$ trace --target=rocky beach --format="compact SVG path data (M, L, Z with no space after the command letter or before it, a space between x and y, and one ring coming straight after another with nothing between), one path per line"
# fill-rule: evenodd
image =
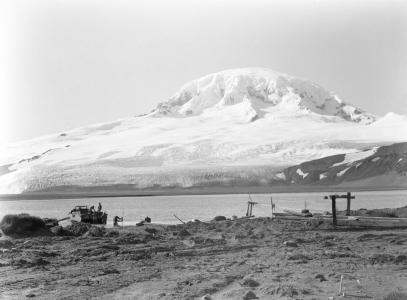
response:
M329 219L317 218L253 218L229 219L218 217L210 222L196 221L178 225L149 224L142 226L129 226L122 228L107 228L76 223L64 228L55 226L47 235L44 231L38 236L11 238L3 235L0 241L0 296L4 299L208 299L407 299L407 229L399 225L379 226L377 221L340 221L338 227L334 228Z

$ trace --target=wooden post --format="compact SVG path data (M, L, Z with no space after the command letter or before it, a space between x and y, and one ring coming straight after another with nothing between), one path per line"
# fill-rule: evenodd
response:
M177 216L174 214L173 216L181 222L181 223L186 224L186 223Z
M271 204L271 218L273 219L274 218L274 214L275 206L272 199L272 195L270 198Z
M334 195L329 196L331 197L332 205L332 211L333 225L335 226L337 225L336 208L336 196Z
M248 205L246 215L248 217L252 217L253 215L252 216L253 207L256 203L257 205L257 202L249 201L248 200Z
M351 199L355 199L355 196L351 196L351 192L347 192L346 199L347 197L347 208L346 215L349 216L350 216L350 211Z
M342 297L343 296L342 293L343 279L343 277L345 276L341 275L339 289L339 293Z
M347 203L346 216L350 216L350 211L351 197L351 193L349 192L347 192Z

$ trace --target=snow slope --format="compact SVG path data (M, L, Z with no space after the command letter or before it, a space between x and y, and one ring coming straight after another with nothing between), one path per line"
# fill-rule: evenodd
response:
M243 182L266 184L274 177L273 169L297 164L306 161L336 154L357 152L362 148L407 140L407 118L391 113L380 119L340 100L338 96L311 82L263 69L239 69L212 74L188 83L167 101L160 104L149 114L137 117L121 119L113 122L97 124L10 145L0 150L0 193L17 193L47 189L64 186L108 186L128 183L136 188L176 186L187 187L201 185Z

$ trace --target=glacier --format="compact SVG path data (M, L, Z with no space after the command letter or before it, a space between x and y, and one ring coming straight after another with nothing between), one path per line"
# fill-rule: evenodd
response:
M211 74L187 83L176 93L147 114L79 128L8 145L0 148L0 193L16 193L31 192L71 186L77 187L130 185L135 189L170 187L190 187L202 185L237 184L269 184L273 180L278 180L278 173L285 167L295 165L305 161L342 153L356 153L379 146L407 140L407 117L391 113L378 117L341 100L339 96L312 82L266 69L246 68L225 71Z

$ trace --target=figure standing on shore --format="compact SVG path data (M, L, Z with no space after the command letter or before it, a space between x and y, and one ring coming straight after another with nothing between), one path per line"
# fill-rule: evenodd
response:
M123 218L121 218L117 216L116 215L113 219L113 223L114 227L118 227L118 225L119 227L118 222L123 222Z

